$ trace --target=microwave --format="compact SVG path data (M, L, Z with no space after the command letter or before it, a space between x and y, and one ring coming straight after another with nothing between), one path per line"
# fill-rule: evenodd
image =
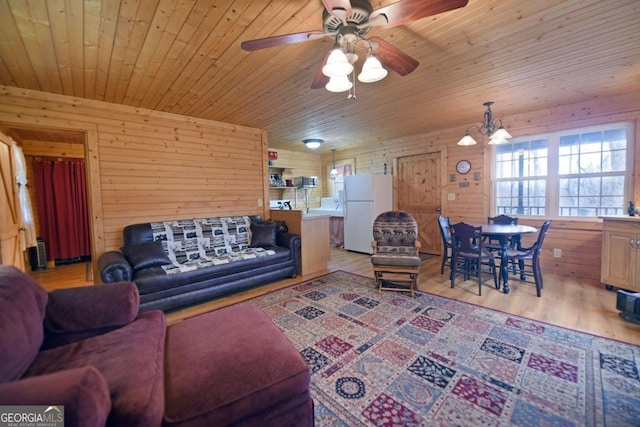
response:
M316 188L318 185L318 178L315 176L300 176L294 178L294 186L298 188Z

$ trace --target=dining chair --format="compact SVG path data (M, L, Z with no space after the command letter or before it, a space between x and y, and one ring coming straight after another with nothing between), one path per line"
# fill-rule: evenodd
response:
M543 243L552 221L548 220L543 223L537 238L531 247L522 247L519 241L516 248L508 248L506 252L508 261L513 264L517 262L519 270L519 280L523 282L535 283L537 296L541 298L541 294L543 287L543 279L540 264L540 255ZM527 275L533 276L533 282L527 279Z
M439 215L438 219L439 225L440 230L443 243L443 249L441 267L441 274L445 273L444 272L445 265L450 265L452 254L451 234L449 230L451 225L450 218Z
M492 273L495 288L499 288L497 277L494 255L484 247L484 243L482 237L482 226L475 226L461 222L451 226L450 228L452 243L452 257L450 265L451 269L451 288L455 287L455 277L463 273L465 281L473 275L478 278L478 294L481 295L482 283L489 279L490 277L483 280L482 273Z
M373 223L373 240L371 244L373 249L371 260L373 266L375 281L379 291L385 290L408 291L413 298L417 282L420 265L422 261L419 255L420 242L418 238L418 225L415 219L408 213L404 211L388 211L380 214Z
M514 225L518 225L519 218L501 214L493 217L487 217L487 223L489 224ZM485 246L487 250L492 251L500 251L501 247L500 243L494 239L491 239L485 236ZM515 247L520 236L513 236L508 239L507 246L510 247Z

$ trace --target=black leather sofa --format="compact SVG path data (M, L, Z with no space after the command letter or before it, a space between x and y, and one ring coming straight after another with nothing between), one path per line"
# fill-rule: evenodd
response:
M287 232L283 225L268 221L263 222L259 216L236 216L193 219L128 225L123 231L124 244L120 251L110 251L101 255L98 261L98 268L103 282L133 281L138 288L140 296L140 312L156 309L167 311L253 288L279 280L296 276L300 270L300 236Z

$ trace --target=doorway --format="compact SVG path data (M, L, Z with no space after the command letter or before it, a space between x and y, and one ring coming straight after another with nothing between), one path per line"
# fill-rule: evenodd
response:
M33 127L27 127L4 125L1 130L17 142L23 149L27 163L27 170L29 194L33 207L34 218L37 225L41 223L38 211L38 198L35 190L39 190L32 165L32 160L48 158L52 161L59 162L67 161L71 159L76 162L86 162L86 137L85 132L79 131ZM85 265L87 280L92 280L92 264L87 262L92 258L93 250L89 248L90 256L75 257L57 260L52 260L46 263L48 275L55 274L56 270L54 267L59 264L79 262ZM84 171L80 175L80 182L86 189L89 181ZM88 219L89 225L88 229L90 234L92 223L90 216ZM45 245L48 259L50 254L49 247ZM61 234L66 234L65 230L60 230ZM89 206L85 206L85 211L89 209ZM37 235L41 236L41 229ZM91 234L87 237L91 240ZM83 253L87 252L85 247Z
M441 192L442 186L441 179L442 151L402 157L398 158L398 177L397 182L398 208L408 212L418 221L418 234L421 245L420 252L437 255L441 255L442 245L438 222L438 217L441 211Z

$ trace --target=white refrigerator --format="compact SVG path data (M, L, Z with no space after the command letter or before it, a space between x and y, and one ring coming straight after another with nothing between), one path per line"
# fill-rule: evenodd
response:
M372 254L371 242L373 238L372 228L374 221L379 214L393 209L393 203L392 176L379 174L359 174L344 177L344 248L353 251Z

